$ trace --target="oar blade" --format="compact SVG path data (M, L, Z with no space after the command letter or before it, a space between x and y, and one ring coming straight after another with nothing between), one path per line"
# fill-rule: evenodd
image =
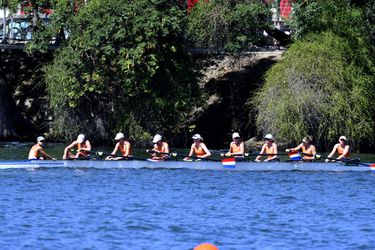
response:
M292 151L288 153L288 155L292 161L298 161L302 160L302 156L298 153L300 152L294 151Z
M229 158L222 159L222 161L221 161L224 168L230 168L232 169L236 167L236 162L234 157Z

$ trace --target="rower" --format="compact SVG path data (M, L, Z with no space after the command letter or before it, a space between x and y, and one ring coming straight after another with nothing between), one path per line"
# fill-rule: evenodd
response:
M241 139L239 133L236 132L232 134L232 139L234 140L230 143L230 147L228 152L224 154L220 155L223 156L229 157L233 156L237 158L243 158L244 156L244 143Z
M203 142L203 138L199 135L201 134L196 134L192 136L193 142L193 143L191 146L191 148L188 156L183 159L185 161L190 161L192 156L195 154L197 158L206 158L210 156L211 156L211 154L207 147Z
M350 147L347 143L347 138L344 136L340 136L339 139L339 143L335 144L332 151L331 152L327 157L326 162L332 161L349 159L350 153ZM332 158L336 152L338 156L336 159L332 159Z
M285 150L286 152L301 151L303 156L302 155L302 160L305 161L312 161L316 159L316 148L315 146L311 144L312 140L310 136L307 136L303 138L302 143L297 146L293 148L289 148Z
M169 147L168 143L162 140L163 139L161 135L157 134L153 137L152 143L154 144L153 150L148 151L151 155L153 160L169 160L170 158L170 154L169 156L170 150L169 152Z
M132 157L132 148L130 142L126 139L124 134L120 132L116 134L115 139L117 142L114 149L111 154L106 157L106 160L115 160L128 159ZM121 152L121 157L117 157L116 154L118 150Z
M91 146L90 141L86 139L85 135L83 134L79 134L76 141L73 142L64 149L64 152L63 159L71 159L86 158L90 156ZM75 147L77 148L77 152L75 155L70 152L70 150L74 148Z
M56 158L54 158L46 153L43 149L43 148L45 145L45 139L43 136L39 136L38 138L37 136L37 143L34 145L32 147L29 152L28 159L31 160L44 160L48 159L52 160L56 160Z
M264 161L264 162L268 162L279 161L278 155L277 145L274 141L272 134L267 134L263 137L266 141L263 145L259 154L256 158L255 161L257 162L261 162L260 158L261 160L262 155L266 154L267 156L267 157Z

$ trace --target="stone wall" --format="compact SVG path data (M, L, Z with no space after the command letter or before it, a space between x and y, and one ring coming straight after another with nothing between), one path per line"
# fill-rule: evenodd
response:
M195 131L201 133L207 144L216 147L226 147L231 140L231 134L238 131L245 140L258 135L254 123L254 114L251 106L248 102L253 93L263 84L265 72L275 63L281 58L283 51L272 51L270 52L253 52L241 57L225 56L219 56L215 58L205 59L204 63L205 67L202 71L203 76L201 85L207 94L207 99L205 104L198 110L200 114L196 124Z

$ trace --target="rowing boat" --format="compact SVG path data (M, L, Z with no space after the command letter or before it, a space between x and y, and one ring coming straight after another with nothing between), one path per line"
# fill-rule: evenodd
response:
M219 161L194 161L190 162L180 161L159 161L137 160L108 161L102 160L59 160L55 161L45 160L28 160L24 161L0 161L0 169L24 169L47 168L82 168L105 169L139 169L143 168L150 169L181 169L204 170L217 170L240 171L316 171L368 171L375 170L375 164L366 164L362 163L349 165L342 162L332 162L328 163L322 162L248 162L232 162L232 164L226 165Z

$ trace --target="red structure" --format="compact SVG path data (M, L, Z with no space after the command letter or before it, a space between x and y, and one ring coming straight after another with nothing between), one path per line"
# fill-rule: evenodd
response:
M279 16L285 19L287 19L289 18L292 11L292 3L296 2L294 1L296 0L263 0L264 3L270 6L272 6L277 7ZM186 5L188 12L192 11L190 10L201 0L178 0L179 4L184 5ZM208 2L208 0L204 0L207 2Z
M188 0L187 5L187 9L189 13L190 11L199 1L200 0Z
M32 4L31 1L24 1L20 3L20 5L19 14L22 15L30 14L32 8ZM41 14L49 15L53 13L53 10L49 7L51 6L45 5L47 6L40 6L38 11L39 11L40 15Z
M264 3L273 8L276 8L279 16L285 19L287 19L289 18L292 11L292 3L295 3L295 0L263 0Z
M281 0L279 5L280 11L280 16L286 19L288 19L292 11L291 1L289 0Z

